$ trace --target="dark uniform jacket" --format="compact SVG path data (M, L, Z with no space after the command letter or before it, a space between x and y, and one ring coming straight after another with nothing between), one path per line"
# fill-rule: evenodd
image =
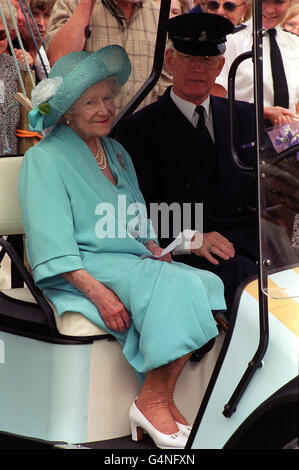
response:
M217 231L223 234L232 241L239 244L256 259L255 213L248 209L248 198L254 193L253 176L240 172L233 163L229 146L228 115L228 101L223 98L211 96L211 105L213 120L216 156L214 161L201 139L199 132L185 117L171 99L169 88L159 100L120 122L117 127L115 137L126 148L133 160L141 190L147 203L188 203L203 202L204 232ZM255 162L255 149L241 148L255 141L255 126L253 105L243 102L237 102L236 107L237 140L236 145L242 163L253 166ZM249 234L250 230L254 234L252 238Z

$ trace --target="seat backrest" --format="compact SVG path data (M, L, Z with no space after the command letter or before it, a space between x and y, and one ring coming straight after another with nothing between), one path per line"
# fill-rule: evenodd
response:
M18 196L18 183L20 168L22 163L23 157L1 157L0 160L0 235L12 235L23 234L24 232L22 220L21 209Z
M18 196L18 179L23 157L0 157L0 235L20 235L24 233L21 213L21 209ZM56 336L56 328L62 335L79 338L91 337L111 338L109 334L91 322L85 317L79 313L75 312L66 312L62 317L58 317L54 308L43 296L39 290L37 294L40 305L47 314L48 320L46 318L45 314L39 314L39 318L45 319L42 324L52 325L52 330ZM30 275L30 279L23 278L28 287L31 286L31 290L23 289L25 288L0 290L5 296L5 308L7 308L7 301L17 300L19 303L24 302L29 305L36 304L36 299L32 296L36 289ZM18 318L25 322L27 313L24 307L21 313L19 310L17 313ZM19 260L18 265L21 270L23 277L25 272L28 277L29 275ZM4 324L4 314L0 308L0 323ZM9 321L10 316L14 318L16 316L9 315L9 311L5 312L6 323ZM30 334L33 334L31 328L33 327L29 325ZM12 302L11 308L15 310L15 306ZM23 332L28 330L23 326ZM24 319L22 315L25 315Z

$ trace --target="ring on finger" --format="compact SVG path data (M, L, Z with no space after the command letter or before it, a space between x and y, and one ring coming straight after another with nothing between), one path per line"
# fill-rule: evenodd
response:
M211 252L213 248L213 245L209 245L208 247L208 251Z

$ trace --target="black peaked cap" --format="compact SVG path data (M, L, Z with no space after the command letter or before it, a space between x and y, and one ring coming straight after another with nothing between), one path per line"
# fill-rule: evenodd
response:
M187 13L176 16L166 21L165 26L169 37L172 41L176 50L189 55L206 56L215 56L225 53L226 34L231 34L234 30L234 24L227 19L217 14L203 13Z

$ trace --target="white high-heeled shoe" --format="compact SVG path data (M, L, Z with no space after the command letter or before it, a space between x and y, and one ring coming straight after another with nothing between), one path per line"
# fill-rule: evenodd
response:
M188 436L184 433L180 431L173 434L166 434L162 433L155 428L146 418L141 412L136 405L134 400L129 412L129 416L131 427L132 436L132 440L137 441L142 440L143 431L147 432L153 440L155 444L158 448L165 449L184 449L187 442Z
M176 422L177 426L178 426L179 430L180 431L184 433L189 437L190 433L191 433L192 427L191 425L185 425L178 422Z

